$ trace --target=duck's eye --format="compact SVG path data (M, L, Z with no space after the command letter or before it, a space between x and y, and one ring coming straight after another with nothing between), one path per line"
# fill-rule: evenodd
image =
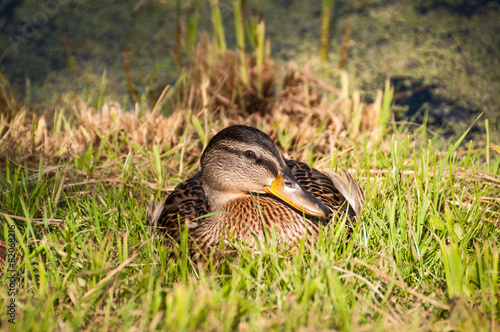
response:
M249 150L248 149L245 153L245 156L250 159L255 159L256 157L255 153L253 151Z

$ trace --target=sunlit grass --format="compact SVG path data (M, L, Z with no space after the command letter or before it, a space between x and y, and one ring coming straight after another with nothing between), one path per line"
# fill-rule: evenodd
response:
M100 137L96 144L82 143L80 152L55 164L46 158L32 157L19 164L15 161L15 149L3 147L0 208L5 235L7 225L15 225L20 271L16 302L19 306L15 325L9 325L5 305L0 310L2 325L17 330L100 328L178 329L297 329L406 329L492 328L498 326L499 312L499 178L482 163L485 151L464 150L457 144L439 149L432 147L443 143L436 139L422 144L418 136L393 135L374 145L369 133L360 134L347 153L335 150L333 167L349 167L366 192L366 208L352 238L348 241L340 228L331 228L322 234L317 246L309 248L302 245L290 252L279 246L265 243L259 255L242 247L237 255L203 267L194 264L185 254L185 249L172 250L159 241L145 224L146 205L151 196L160 200L172 186L197 171L197 158L203 146L203 137L213 135L227 119L209 118L210 132L205 132L203 113L195 119L187 113L164 124L175 137L155 142L154 136L138 145L134 132L122 133L119 128L99 127ZM312 145L294 139L293 123L276 132L276 142L290 152L290 142L298 142L290 156L304 160L308 155L299 151L309 150L313 166L331 168L331 157L326 140L313 140ZM59 132L48 130L48 136L57 134L60 139L92 126L90 112L82 123L73 117ZM490 169L498 169L499 157L491 154ZM4 304L11 299L2 289L0 296ZM117 118L122 126L127 122L118 113ZM5 288L8 280L3 276L1 288ZM141 121L152 121L146 113ZM264 124L262 129L269 132L272 128ZM178 179L182 159L182 175Z
M96 99L64 97L60 106L39 117L17 105L5 83L0 88L10 112L0 114L0 239L8 240L8 226L15 226L18 273L15 296L8 295L9 273L0 277L0 325L11 330L205 330L493 330L499 327L500 314L499 265L500 211L499 145L491 148L465 141L465 134L452 143L425 128L399 125L390 122L393 90L389 83L372 104L363 101L359 91L350 91L347 71L339 77L340 90L304 71L292 68L271 69L264 22L251 17L245 25L241 7L235 12L239 47L245 47L244 28L249 36L252 53L226 51L218 1L211 1L217 49L206 44L194 45L197 12L193 12L187 38L194 66L181 74L173 87L167 86L153 105L138 102L131 111L124 111L120 105L105 102L108 83L104 72ZM146 224L146 208L150 199L162 200L174 186L196 173L201 152L215 132L231 124L249 124L267 132L274 140L285 157L300 160L320 169L348 168L365 192L366 200L361 219L349 240L340 225L323 229L316 246L308 247L301 241L293 251L272 242L262 243L258 253L238 244L237 239L227 239L238 252L198 266L187 253L187 232L177 248L168 247ZM282 70L283 85L271 95L264 95L264 85L273 88L275 71ZM10 323L6 304L13 298L17 304L15 325ZM161 115L166 107L171 115Z

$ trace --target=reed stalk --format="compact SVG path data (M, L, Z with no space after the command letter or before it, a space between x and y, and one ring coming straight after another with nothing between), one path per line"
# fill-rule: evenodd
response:
M227 48L225 37L223 24L221 15L220 11L219 0L210 0L210 5L212 18L212 22L214 27L214 34L215 44L217 48L221 51L225 51Z
M249 83L248 75L248 71L246 63L245 48L246 48L245 41L245 23L243 14L243 10L244 0L233 0L234 15L235 31L238 50L240 63L240 72L242 81L245 85Z
M322 14L321 35L320 39L321 45L321 51L320 53L321 61L324 62L326 61L328 55L328 51L330 34L330 25L331 17L333 9L333 0L322 0Z

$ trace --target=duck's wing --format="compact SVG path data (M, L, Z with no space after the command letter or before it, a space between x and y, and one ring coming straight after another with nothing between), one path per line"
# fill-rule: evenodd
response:
M339 191L347 200L354 211L358 219L360 217L365 198L364 194L362 190L358 184L347 170L343 168L342 170L345 176L340 176L340 175L330 170L323 170L324 173L329 176L335 186Z
M335 173L330 171L327 175L311 167L304 163L297 161L285 159L285 162L298 182L303 188L323 202L328 208L341 213L345 212L348 206L348 214L352 221L358 217L364 200L363 192L348 172L347 174L349 179L345 180ZM352 190L349 188L357 188ZM333 177L330 173L334 174Z
M179 226L187 225L190 229L198 226L197 222L192 220L209 212L209 207L201 183L201 172L198 172L191 178L179 184L167 198L167 199L158 203L150 202L148 209L148 222L150 226L157 227L159 231L167 234L177 241L179 240Z

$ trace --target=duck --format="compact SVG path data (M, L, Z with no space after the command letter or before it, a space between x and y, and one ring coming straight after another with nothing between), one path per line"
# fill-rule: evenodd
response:
M218 132L210 141L202 153L200 160L201 169L192 177L177 185L167 198L158 203L151 201L148 207L148 224L171 243L179 244L182 232L187 229L190 248L208 254L230 238L254 247L271 238L278 242L293 246L305 237L308 244L314 243L318 237L322 225L332 224L332 220L339 220L345 215L348 237L359 220L364 200L363 191L346 169L343 176L328 170L321 172L302 162L283 158L277 146L271 138L259 129L243 125L232 125Z

